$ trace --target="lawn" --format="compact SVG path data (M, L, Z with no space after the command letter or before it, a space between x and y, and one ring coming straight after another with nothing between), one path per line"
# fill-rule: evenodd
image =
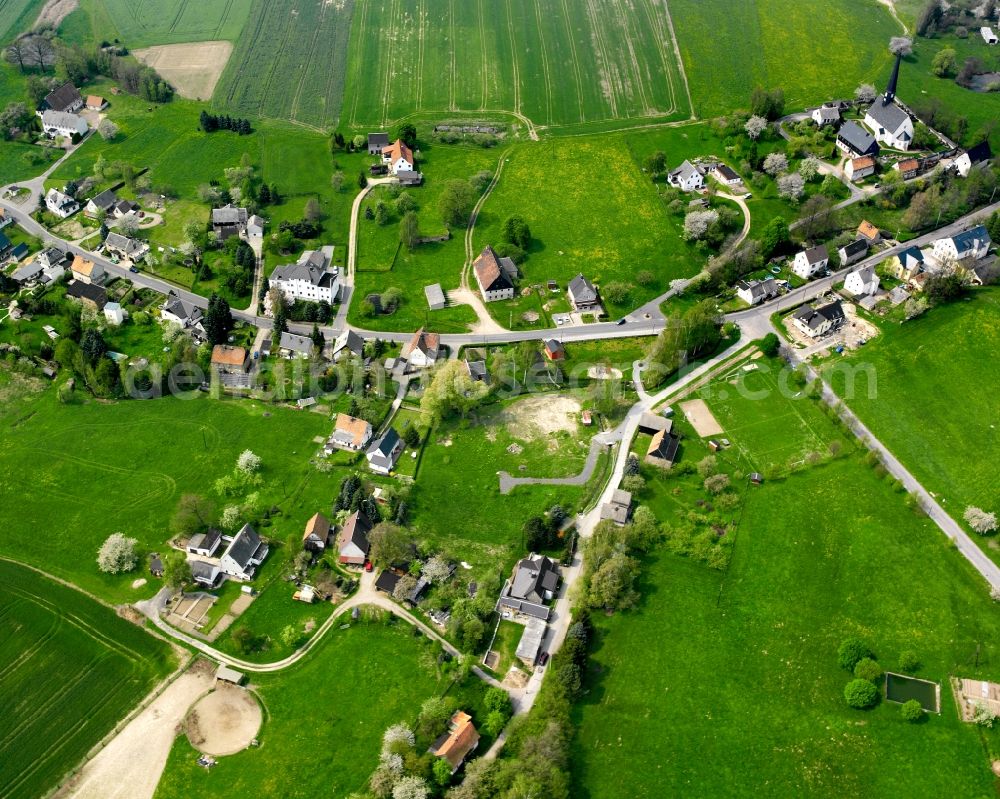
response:
M697 115L703 119L731 112L736 107L749 108L751 91L758 86L784 89L787 109L795 109L831 99L850 97L860 82L876 83L888 69L890 56L887 46L890 36L901 35L901 29L884 8L867 0L831 0L805 3L794 0L671 0L670 7Z
M992 355L1000 344L1000 289L977 290L970 301L938 307L918 319L899 326L886 324L877 339L842 361L848 366L868 368L873 375L874 397L869 392L868 380L859 376L852 396L844 396L849 372L832 363L824 370L836 391L880 439L959 522L968 504L998 512L996 475L1000 465L1000 434L996 426L999 409L995 388L999 379ZM995 559L999 557L991 542L983 548Z
M437 671L436 660L439 649L426 638L415 639L408 625L359 622L346 630L335 629L298 665L274 674L253 675L251 682L266 708L266 720L259 736L260 746L220 760L216 767L208 771L196 764L197 755L184 736L177 738L155 796L160 799L210 795L217 798L256 796L311 797L319 796L342 797L365 788L369 774L377 767L381 735L387 727L398 722L414 723L421 702L448 687Z
M0 725L0 745L5 753L0 771L0 797L39 797L47 794L173 666L173 657L168 646L79 591L55 582L30 569L7 560L0 560L0 661L5 665L0 676L0 699L5 709Z
M836 648L847 635L861 635L874 649L884 668L895 668L901 651L914 648L923 664L918 676L944 682L949 674L999 678L994 652L1000 621L982 583L930 522L914 514L893 490L856 456L815 467L750 490L728 575L662 552L645 562L640 609L632 613L597 619L597 644L586 679L586 696L575 712L578 728L574 756L574 795L591 799L623 796L759 796L763 785L769 796L921 795L993 797L994 783L977 729L960 724L946 682L942 691L942 713L917 726L901 721L898 706L886 702L867 713L848 709L841 694L850 675L836 667ZM981 664L973 666L979 646Z
M129 47L133 49L154 45L217 40L237 40L246 22L254 0L230 0L212 3L191 3L187 0L91 0L85 11L100 19L111 19L116 30L105 30L103 36L108 40L119 38Z
M666 291L671 280L696 274L704 257L682 240L679 221L668 217L654 184L641 172L621 136L577 139L570 144L559 142L525 143L512 149L498 184L484 205L475 229L475 251L500 243L503 220L519 214L529 225L533 239L522 272L522 287L556 280L563 291L570 280L581 272L595 284L626 282L629 291L623 303L606 302L606 310L613 319ZM508 323L508 303L496 302L487 306L499 322ZM652 280L641 286L635 279L642 272L652 272Z
M505 0L501 2L442 0L357 0L348 58L343 120L348 126L382 125L422 110L487 114L502 110L524 115L540 126L650 117L661 119L687 118L689 110L686 92L670 36L668 6L649 0L586 3L579 0Z

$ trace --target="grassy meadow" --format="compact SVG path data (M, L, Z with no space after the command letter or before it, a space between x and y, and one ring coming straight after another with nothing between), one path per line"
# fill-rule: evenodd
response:
M5 665L0 672L0 699L5 709L0 725L0 747L5 752L0 770L0 798L44 796L172 668L173 657L168 646L79 591L55 582L26 567L7 560L0 560L0 660Z
M459 2L455 0L357 0L351 34L342 120L351 127L382 124L422 111L475 113L502 110L524 115L540 126L646 117L685 118L689 115L687 96L670 37L667 5L651 1L587 3L576 0L515 0Z
M45 4L45 0L10 0L0 5L0 43L5 44L31 28Z
M237 40L246 22L254 0L229 0L211 3L192 3L188 0L88 0L83 11L105 24L111 19L113 30L104 30L102 38L110 40L117 38L132 49L156 45L216 40Z

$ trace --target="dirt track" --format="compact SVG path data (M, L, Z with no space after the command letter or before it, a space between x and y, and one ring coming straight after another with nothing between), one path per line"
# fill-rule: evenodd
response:
M262 710L258 702L250 692L240 687L220 684L218 688L205 696L193 707L185 724L188 737L194 747L207 754L217 756L229 755L246 749L257 736L263 720Z

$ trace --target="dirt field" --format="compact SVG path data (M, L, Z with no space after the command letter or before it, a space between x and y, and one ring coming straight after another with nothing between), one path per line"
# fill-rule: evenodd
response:
M216 689L202 698L192 709L185 721L185 732L192 745L207 754L215 756L234 754L247 748L256 737L261 726L263 717L261 708L253 694L242 688L222 683Z
M171 83L182 97L199 100L209 100L232 51L232 43L227 41L207 41L207 42L161 45L133 51L138 60L154 68Z
M699 436L704 437L721 434L723 430L708 407L704 400L698 399L681 403L680 407L686 418L695 429Z
M604 380L611 379L620 379L622 376L622 370L612 367L608 367L600 365L589 367L587 374L591 379L600 379Z
M581 407L577 400L566 397L530 397L517 402L504 409L500 416L501 421L505 423L511 435L523 440L533 441L563 431L574 434L577 429L577 420Z
M58 28L61 22L73 11L78 7L78 0L48 0L42 9L35 23L34 27L50 26L53 28Z

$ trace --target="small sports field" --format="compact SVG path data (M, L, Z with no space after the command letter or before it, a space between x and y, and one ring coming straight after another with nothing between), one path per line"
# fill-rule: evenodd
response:
M5 710L0 716L0 798L17 799L45 795L169 671L173 663L169 647L84 594L53 581L28 568L0 558L0 704Z

